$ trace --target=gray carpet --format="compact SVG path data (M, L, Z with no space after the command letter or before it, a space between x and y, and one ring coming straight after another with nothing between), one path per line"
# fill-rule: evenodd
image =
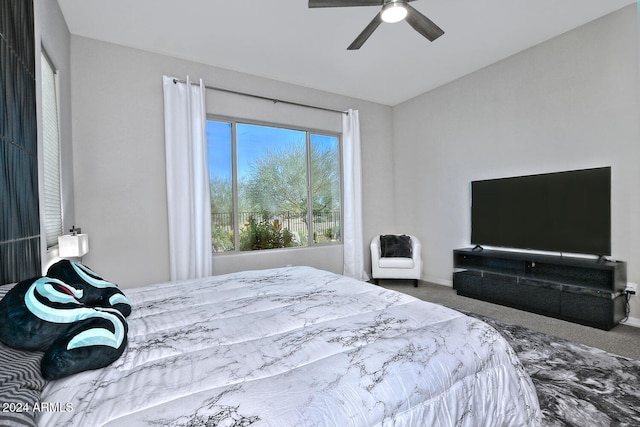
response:
M514 349L535 384L543 414L543 427L566 426L640 426L640 360L640 329L624 325L618 325L610 331L604 331L476 300L458 296L454 290L448 287L421 282L417 289L408 282L385 281L379 284L383 287L410 294L422 299L448 306L485 321L501 333Z

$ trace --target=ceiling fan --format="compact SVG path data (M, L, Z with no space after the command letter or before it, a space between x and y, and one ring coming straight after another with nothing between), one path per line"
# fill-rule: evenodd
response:
M431 41L433 41L445 33L444 31L428 18L407 3L415 0L309 0L308 8L337 7L366 6L382 6L381 10L367 26L347 48L349 50L356 50L360 48L382 22L393 23L405 20L418 32Z

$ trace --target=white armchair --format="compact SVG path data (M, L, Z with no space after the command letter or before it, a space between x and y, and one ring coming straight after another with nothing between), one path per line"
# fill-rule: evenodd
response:
M418 238L412 235L383 235L373 237L370 245L372 266L372 277L377 285L379 279L413 279L415 288L418 286L418 281L421 277L422 269L421 244Z

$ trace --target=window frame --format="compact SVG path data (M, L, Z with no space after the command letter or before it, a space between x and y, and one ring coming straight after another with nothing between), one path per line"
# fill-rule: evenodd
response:
M234 250L219 252L212 251L213 256L225 256L252 253L256 254L265 252L309 249L324 246L343 245L344 197L343 146L342 133L314 128L251 119L247 119L216 114L206 114L206 121L225 122L231 124L231 161L232 181ZM314 225L313 220L313 204L311 179L312 171L312 160L310 152L312 134L324 136L335 137L338 143L338 148L340 200L340 239L334 242L322 242L316 243L312 237L307 239L307 245L279 248L245 251L240 251L240 225L238 219L239 206L237 148L237 124L255 125L295 131L305 132L306 167L307 211L307 219L309 236L313 236Z

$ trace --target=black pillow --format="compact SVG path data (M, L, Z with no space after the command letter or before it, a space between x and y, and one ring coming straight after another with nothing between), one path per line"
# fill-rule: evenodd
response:
M412 258L412 248L410 236L404 235L381 235L380 237L381 257L399 257Z
M47 272L47 277L58 279L83 291L83 296L77 299L81 303L91 307L105 307L114 308L119 311L126 317L131 313L131 305L124 295L115 284L105 280L89 268L81 263L68 260L61 260L50 267Z
M32 278L16 284L0 301L0 341L6 345L19 350L44 351L51 345L58 336L68 329L70 325L69 321L60 321L56 313L51 312L51 318L57 321L50 321L44 320L37 316L47 317L41 313L52 308L57 311L62 309L71 314L73 309L83 307L69 293L70 288L56 279L49 279L45 277ZM49 298L52 293L67 299L66 303L51 303Z
M45 352L41 362L41 374L48 381L86 370L105 367L117 359L126 349L128 328L124 317L131 312L131 306L124 294L111 283L104 280L83 265L66 260L55 264L48 270L54 277L38 277L18 283L0 301L0 342L16 349Z
M41 374L47 380L53 380L84 371L106 367L119 358L126 348L128 327L124 317L117 309L86 308L90 317L74 323L61 335L53 343L44 354L41 363Z

